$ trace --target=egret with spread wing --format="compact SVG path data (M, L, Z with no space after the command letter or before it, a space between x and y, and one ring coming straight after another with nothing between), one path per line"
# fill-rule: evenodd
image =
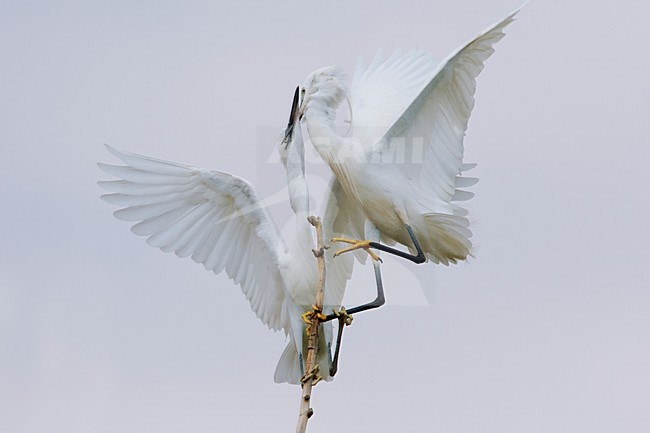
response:
M471 186L477 179L464 177L463 172L474 166L463 162L463 140L474 101L476 78L482 69L484 61L494 52L493 45L504 36L503 29L514 20L515 12L477 36L439 63L422 51L412 51L405 54L396 53L385 61L379 54L369 66L359 65L348 96L338 67L326 67L311 73L306 80L301 107L312 143L322 158L329 166L350 199L361 207L367 219L366 229L377 231L385 242L397 242L409 248L409 253L384 245L364 234L366 241L338 238L332 240L353 244L340 252L362 248L368 251L372 248L390 252L420 264L428 260L445 265L467 259L471 248L469 224L466 211L455 202L470 198L474 195L459 188ZM346 98L351 107L351 133L347 136L338 135L334 126L336 109Z
M262 202L249 182L233 175L154 159L119 151L107 146L108 150L127 165L121 166L98 164L102 170L121 179L98 183L112 193L101 196L107 202L125 207L113 213L118 219L137 223L131 229L136 235L147 236L147 244L180 257L188 257L216 274L224 271L243 291L257 317L272 330L284 330L290 340L279 361L275 374L275 382L298 383L304 372L303 355L306 344L305 323L301 316L315 302L318 274L317 265L312 252L314 245L313 230L307 219L309 215L309 194L304 172L304 151L300 122L295 122L298 111L298 89L296 89L289 125L278 150L286 170L291 207L297 217L293 238L285 243ZM351 277L353 258L332 260L333 252L326 252L327 274L324 304L330 312L340 306L347 280ZM326 237L344 233L349 222L350 209L337 181L332 179L329 196L324 199L323 228ZM322 323L320 347L329 349L317 351L319 370L324 379L330 379L332 330L331 322Z

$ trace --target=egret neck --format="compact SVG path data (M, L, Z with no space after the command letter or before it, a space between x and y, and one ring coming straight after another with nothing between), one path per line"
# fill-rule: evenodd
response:
M355 184L350 174L349 166L358 162L362 156L362 150L356 140L347 139L339 135L334 129L334 118L335 108L328 106L324 100L313 98L310 102L305 114L306 123L310 138L315 149L321 157L328 165L347 193L351 194L353 199L358 199Z

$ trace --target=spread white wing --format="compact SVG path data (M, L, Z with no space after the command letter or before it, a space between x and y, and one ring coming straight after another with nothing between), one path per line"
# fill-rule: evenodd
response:
M381 122L390 119L396 109L402 110L381 138L366 149L368 153L395 152L394 146L422 143L422 164L405 165L406 174L415 183L445 203L471 198L472 194L457 188L471 185L478 180L459 176L474 165L462 163L464 151L463 140L474 103L476 80L486 59L494 52L493 45L504 36L503 29L514 20L517 11L494 25L454 52L427 75L426 65L433 62L417 51L377 65L369 76L372 83L382 83L379 88L389 87L388 80L398 80L390 84L394 98L388 98L388 92L382 92L383 107L391 107L390 113L383 108L366 104L361 106L362 112L353 112L353 119L359 118L366 122L375 117ZM368 84L357 84L355 88L368 89L366 93L373 92ZM363 95L361 99L372 100L371 95ZM462 210L455 208L454 213L462 214ZM419 85L419 91L413 91ZM399 69L401 75L395 72ZM363 75L358 80L364 80Z
M371 141L365 144L375 144L395 123L426 85L433 78L438 62L425 52L420 50L413 50L403 54L398 50L389 58L384 60L382 51L377 52L372 62L366 66L361 58L358 61L353 81L350 90L350 99L352 115L352 136Z
M279 272L278 261L287 249L273 222L251 185L244 179L225 173L197 168L118 151L106 145L110 152L127 165L121 166L98 164L102 170L121 179L99 182L100 186L113 193L101 196L104 201L125 207L113 213L117 219L136 222L131 229L135 234L148 237L147 243L166 252L173 252L180 257L188 257L216 274L223 270L242 290L258 318L271 329L289 331L289 321L284 305L286 291Z

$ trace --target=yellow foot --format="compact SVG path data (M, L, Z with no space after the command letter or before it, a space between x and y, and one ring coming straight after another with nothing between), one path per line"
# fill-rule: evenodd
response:
M302 314L301 317L304 322L309 325L311 324L311 317L313 313L314 312L310 310Z
M319 367L317 364L310 372L305 374L300 380L302 384L306 383L309 379L313 379L312 386L314 386L319 382L322 380L322 376L320 376L319 371Z
M333 310L333 314L339 319L339 321L347 326L351 325L353 318L352 316L348 314L344 307L341 307L340 311Z
M341 254L359 249L364 249L371 257L375 261L382 262L381 258L370 249L370 241L366 240L356 240L344 238L335 237L330 240L330 243L341 242L351 244L351 246L343 249L336 252L333 257L336 257Z
M322 309L316 306L317 305L312 305L312 309L306 312L301 315L302 320L308 325L311 325L311 321L313 316L316 315L317 318L322 321L326 320L327 316L323 314L322 313Z

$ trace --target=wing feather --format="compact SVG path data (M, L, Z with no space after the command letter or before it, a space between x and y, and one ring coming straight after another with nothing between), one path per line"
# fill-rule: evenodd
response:
M99 186L108 191L130 195L162 194L167 193L180 192L185 191L187 187L184 185L152 185L142 184L121 180L114 181L98 181Z
M114 213L116 218L136 223L131 228L136 235L147 236L147 243L166 252L174 252L180 257L190 257L207 269L218 273L225 268L227 274L242 290L258 318L272 329L289 331L290 326L284 304L286 291L279 271L278 262L287 249L276 228L251 185L243 179L224 173L191 167L119 151L107 145L107 150L127 165L121 166L98 163L103 172L116 176L119 180L98 182L101 187L112 193L102 195L103 201L124 207Z
M409 166L410 175L425 191L429 191L444 203L466 200L472 197L472 193L458 189L476 183L475 179L465 180L462 176L463 171L473 168L472 164L463 164L464 147L463 142L470 115L474 105L474 95L476 88L476 79L483 68L484 62L494 51L493 45L504 36L504 28L513 21L518 10L491 27L457 50L439 64L432 78L422 88L382 138L369 151L390 151L391 146L418 138L424 138L425 151L423 163L417 167Z
M431 80L432 74L438 62L422 50L412 50L403 55L398 49L388 60L383 60L383 51L378 50L373 60L368 66L364 66L363 60L359 59L350 92L350 98L352 114L352 134L356 137L361 137L372 140L376 140L382 137L395 122L427 83Z

